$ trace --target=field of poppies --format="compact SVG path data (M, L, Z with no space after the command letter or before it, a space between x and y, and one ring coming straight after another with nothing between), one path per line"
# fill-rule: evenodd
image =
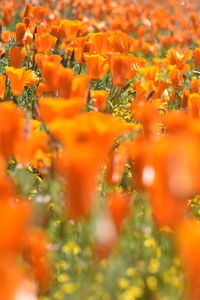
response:
M196 0L36 0L0 0L0 223L0 299L7 300L200 300L200 2Z

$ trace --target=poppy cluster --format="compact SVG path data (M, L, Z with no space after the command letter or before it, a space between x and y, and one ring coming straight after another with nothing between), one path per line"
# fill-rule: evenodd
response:
M151 210L152 219L157 232L162 235L163 227L172 233L172 239L182 263L188 288L186 292L188 299L199 300L200 260L200 224L191 211L190 202L200 194L199 170L200 166L200 24L198 1L163 0L157 4L152 0L140 1L84 0L13 1L0 2L1 15L0 24L0 188L1 194L0 209L2 233L0 237L0 293L5 300L24 299L35 299L43 293L48 293L54 277L52 263L47 256L58 248L48 236L48 226L54 217L48 210L38 213L37 202L45 202L44 197L39 200L29 195L35 190L42 192L41 180L49 187L47 194L51 199L50 185L56 180L61 192L56 195L56 203L62 219L79 225L93 218L95 224L91 231L93 242L90 246L96 260L106 259L115 252L126 225L126 220L132 217L135 195L145 194ZM40 181L25 194L19 186L15 173L19 170L31 170ZM28 178L24 177L22 185L26 186ZM66 18L66 11L70 11L70 18ZM140 298L134 295L130 300Z

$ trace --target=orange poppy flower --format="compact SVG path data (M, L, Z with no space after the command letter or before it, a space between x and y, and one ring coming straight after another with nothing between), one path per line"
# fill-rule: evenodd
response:
M1 235L0 242L0 251L6 253L16 253L21 247L23 243L23 239L21 238L22 236L25 232L27 224L31 216L31 207L30 203L26 202L21 202L15 205L16 206L11 206L6 203L1 202L0 205L0 224L1 228L5 228L4 229Z
M38 85L36 95L37 97L41 97L45 92L46 88L44 83L42 82L41 81Z
M45 86L45 93L55 93L58 87L58 79L57 72L59 71L60 65L60 64L52 62L46 61L45 60L42 64L41 75L42 73L42 78L44 82Z
M142 37L144 35L148 28L146 27L148 26L142 25L138 27L137 34L138 37Z
M85 74L81 74L79 75L74 77L72 84L71 91L71 97L78 97L83 99L83 100L87 99L88 92L89 88L89 76Z
M144 138L149 139L153 138L159 133L160 129L159 123L160 121L160 117L158 108L154 104L147 102L137 102L136 105L132 106L131 108L134 119L142 123L143 131Z
M57 54L51 55L46 55L41 53L37 53L35 56L35 61L41 71L44 62L50 62L55 64L60 65L62 58L60 55L55 55Z
M188 60L192 58L192 51L190 49L186 49L180 50L169 49L167 53L167 60L170 65L176 65L177 69L184 69L187 60Z
M45 21L43 20L47 20L50 18L48 18L51 13L50 9L47 7L45 7L41 5L36 5L38 6L32 6L31 10L31 14L33 17L35 23L41 23Z
M52 274L50 265L47 254L47 249L48 245L47 240L42 230L38 229L31 229L33 230L29 230L24 238L24 252L26 259L30 265L31 267L31 272L39 283L42 289L46 289L48 286L51 280Z
M2 102L4 103L0 103L0 118L2 121L0 124L0 151L3 156L3 157L7 158L13 156L14 156L14 146L16 142L18 139L20 132L20 121L22 117L22 116L21 112L17 111L17 106L10 102Z
M3 58L6 52L5 51L3 48L0 48L0 59Z
M149 67L141 68L140 68L139 72L143 75L146 81L150 80L155 81L156 75L158 71L158 67L156 66L147 66Z
M200 95L198 94L190 94L188 98L188 110L189 116L190 114L192 118L200 118Z
M58 82L58 86L59 96L65 98L69 98L70 96L72 84L74 77L74 71L73 69L69 69L61 68L58 76L59 76Z
M83 36L85 37L80 37L75 39L72 43L70 43L66 50L66 54L69 56L70 54L71 56L74 50L74 52L75 58L78 63L83 63L83 56L84 52L88 52L88 46L87 41L88 43L89 36Z
M90 35L90 38L92 42L93 48L94 46L94 52L92 53L96 53L100 55L106 55L108 51L107 45L108 47L107 38L110 35L106 32L99 32Z
M189 153L189 148L185 151L181 151L181 149L177 149L173 144L177 138L172 140L168 139L164 139L154 144L141 143L138 149L138 152L134 160L134 164L136 173L136 179L139 184L139 187L147 191L152 208L153 217L158 227L167 226L174 229L185 216L187 209L187 200L188 196L192 190L189 179L189 174L187 178L187 175L192 169L187 169L187 160L186 158ZM184 179L185 189L182 189L182 185L183 179ZM179 140L179 145L183 146L182 139ZM186 178L181 179L180 174ZM192 161L190 167L193 168L192 166L193 162ZM185 141L184 146L188 144ZM176 184L176 190L174 189Z
M103 111L105 107L106 103L109 93L110 92L108 92L104 90L91 90L91 95L93 99L93 103L94 107L96 107L99 111Z
M117 86L123 86L126 82L126 81L130 79L136 74L140 67L144 66L147 62L143 59L137 58L132 55L115 54L111 56L111 69L113 84Z
M56 26L52 26L51 29L50 33L51 35L57 37L55 38L59 38L60 33L60 29L58 25L54 25Z
M194 51L194 62L196 66L200 66L200 48L196 48Z
M187 108L189 96L190 95L190 91L188 90L183 90L181 102L181 107L185 109Z
M36 34L35 37L35 47L36 51L42 53L46 54L49 53L52 48L55 44L57 40L58 39L50 34L46 33L41 33L43 34Z
M15 299L18 291L21 285L23 285L25 277L24 275L24 271L21 266L17 264L15 256L14 257L9 255L3 254L1 259L0 262L0 280L1 278L0 284L0 288L1 298L2 296L4 300L10 300Z
M194 93L199 93L200 91L200 80L198 79L192 79L191 84L191 92Z
M113 151L113 153L109 156L107 164L106 176L106 180L110 185L114 185L119 183L122 178L125 165L128 161L130 157L130 147L132 147L133 146L131 141L126 141L121 143L117 150Z
M39 80L39 79L32 70L26 70L25 67L21 68L7 67L5 67L6 71L6 73L10 81L11 85L12 92L14 96L18 96L23 93L25 85L26 86L32 86L36 84Z
M21 129L21 134L19 138L17 143L15 145L15 151L14 149L16 159L20 163L25 165L26 166L31 164L38 167L40 165L42 166L42 162L45 157L46 157L45 162L49 161L48 160L49 149L47 144L49 140L49 138L48 134L39 130L40 123L38 121L39 125L34 129L34 124L32 120L25 120L23 119L21 123L22 128ZM26 152L24 152L24 149L26 149ZM39 159L41 163L39 164Z
M9 43L10 38L12 38L16 39L16 33L14 32L8 31L4 31L2 34L2 39L4 43Z
M97 182L97 176L102 163L103 163L111 148L116 137L125 132L130 130L130 126L121 120L116 119L112 116L103 114L96 112L89 112L91 113L80 114L73 119L68 121L61 120L54 121L49 127L49 128L61 142L63 146L63 150L57 160L57 167L58 171L65 179L67 183L67 187L66 194L68 213L71 218L76 219L87 216L94 207L95 193ZM101 146L103 142L104 147Z
M78 36L81 34L85 33L87 30L87 29L83 22L78 20L73 21L69 20L62 20L60 26L60 35L66 38L68 42L69 41L72 41Z
M142 47L141 47L144 52L146 53L150 53L154 55L156 55L158 51L158 46L155 42L155 44L144 42L142 43Z
M4 2L5 6L4 4L2 11L2 15L4 22L7 25L5 26L9 26L13 17L14 14L13 11L12 7L8 5L8 2Z
M26 25L23 23L17 23L16 28L16 42L17 46L23 46L24 42L23 44L23 41L25 35L26 29Z
M37 84L39 80L39 79L34 72L35 71L30 70L26 70L24 74L25 80L24 78L25 86L33 86Z
M13 47L12 46L9 50L10 66L16 68L20 68L21 65L26 55L26 51L24 49Z
M130 196L129 194L124 192L125 193L114 193L110 195L109 196L107 199L107 206L108 210L111 215L116 228L118 233L121 231L124 220L126 219L130 212Z
M79 28L78 27L78 23L75 21L67 20L63 20L60 25L60 35L62 35L68 38L69 41L71 41L76 38L76 37L78 33Z
M118 31L114 31L107 39L107 49L108 49L112 52L116 52L127 55L132 48L134 44L134 39L133 39L128 35L125 33Z
M168 47L174 43L174 37L171 35L169 35L165 36L167 35L161 36L163 35L158 35L158 38L161 42L163 47Z
M32 8L32 5L29 3L27 3L25 9L23 17L25 18L30 16Z
M133 157L135 165L136 177L139 177L140 186L147 191L150 198L154 218L158 226L168 226L175 229L179 222L184 219L187 211L187 199L199 191L199 179L198 172L200 165L198 150L199 149L199 124L195 124L186 114L174 112L166 116L164 122L164 128L167 136L153 134L152 138L147 141L143 140L136 141L133 150ZM198 132L196 135L194 128Z
M0 99L3 99L4 98L5 88L6 77L7 76L0 74Z
M42 117L45 122L48 123L60 118L72 118L81 112L85 104L83 100L80 98L67 98L69 99L61 98L40 98L39 101L39 109Z
M180 70L176 68L173 68L170 72L170 79L172 83L172 85L174 89L178 89L181 88L181 85L183 81L183 76Z
M90 55L86 55L85 53L84 58L85 58L88 69L89 77L94 80L100 79L107 73L109 69L109 65L107 61L103 56L99 55L94 55L96 54Z
M171 85L160 80L158 81L149 81L142 83L138 81L135 81L134 86L136 92L135 93L135 99L130 107L133 115L134 117L135 112L142 102L152 102L156 107L160 109L160 108L164 107L166 102L164 97L162 97L165 90L167 88Z

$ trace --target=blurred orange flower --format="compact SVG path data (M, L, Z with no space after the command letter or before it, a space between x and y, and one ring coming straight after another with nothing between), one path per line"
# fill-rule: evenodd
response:
M94 80L100 79L107 73L109 69L109 65L107 61L103 56L99 55L94 55L96 54L90 55L86 55L85 53L84 58L85 58L88 69L89 77Z
M26 51L24 49L13 47L12 46L9 50L10 64L10 66L16 68L20 68L21 65L26 55Z
M25 67L21 68L7 67L5 67L6 71L6 73L10 81L11 85L12 92L14 96L18 96L23 93L25 85L26 86L32 86L38 83L39 79L32 70L26 70L26 68Z

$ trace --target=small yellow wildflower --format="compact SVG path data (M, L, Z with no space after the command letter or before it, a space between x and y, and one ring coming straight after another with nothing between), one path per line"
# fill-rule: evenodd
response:
M69 267L68 263L64 260L60 260L56 265L56 269L57 268L61 270L65 270L69 268Z
M64 252L66 254L70 254L75 255L79 254L81 249L80 248L75 242L69 242L62 247L62 252Z
M57 291L54 293L53 298L57 300L63 299L63 292L59 290L60 291Z
M161 251L160 247L157 247L156 250L156 256L159 258L161 255Z
M55 204L51 202L49 205L49 208L52 209L55 207Z
M153 291L157 289L157 285L158 281L157 283L157 278L153 276L149 276L147 279L147 285L149 289Z
M143 290L140 288L136 286L133 286L131 287L120 296L120 300L135 300L141 297L143 293Z
M156 245L156 243L154 239L152 238L148 238L150 239L146 239L144 242L144 246L147 247L155 247Z
M155 273L158 271L160 265L158 260L156 259L151 259L149 264L148 269L149 272L154 274Z
M97 191L102 191L102 185L100 183L97 188L99 190Z
M108 260L104 259L100 262L101 267L103 267L103 268L107 266L107 261Z
M174 286L179 288L182 287L182 284L178 277L179 276L172 276L171 279L171 284Z
M55 227L59 226L61 224L61 220L55 220L52 225Z
M69 276L67 274L63 273L61 274L59 274L57 278L57 281L60 283L62 283L68 280L69 280Z
M128 268L126 272L127 276L132 277L134 277L137 273L137 269L135 268Z
M143 280L139 278L138 278L136 282L137 286L141 287L145 287L143 286L145 285Z
M173 258L173 262L175 266L180 266L181 263L179 258L177 256L174 260Z
M62 289L64 293L69 294L73 294L75 292L76 288L75 284L68 282L70 283L66 283L62 285Z
M129 281L125 278L122 277L118 279L118 286L122 289L126 289L129 285Z

